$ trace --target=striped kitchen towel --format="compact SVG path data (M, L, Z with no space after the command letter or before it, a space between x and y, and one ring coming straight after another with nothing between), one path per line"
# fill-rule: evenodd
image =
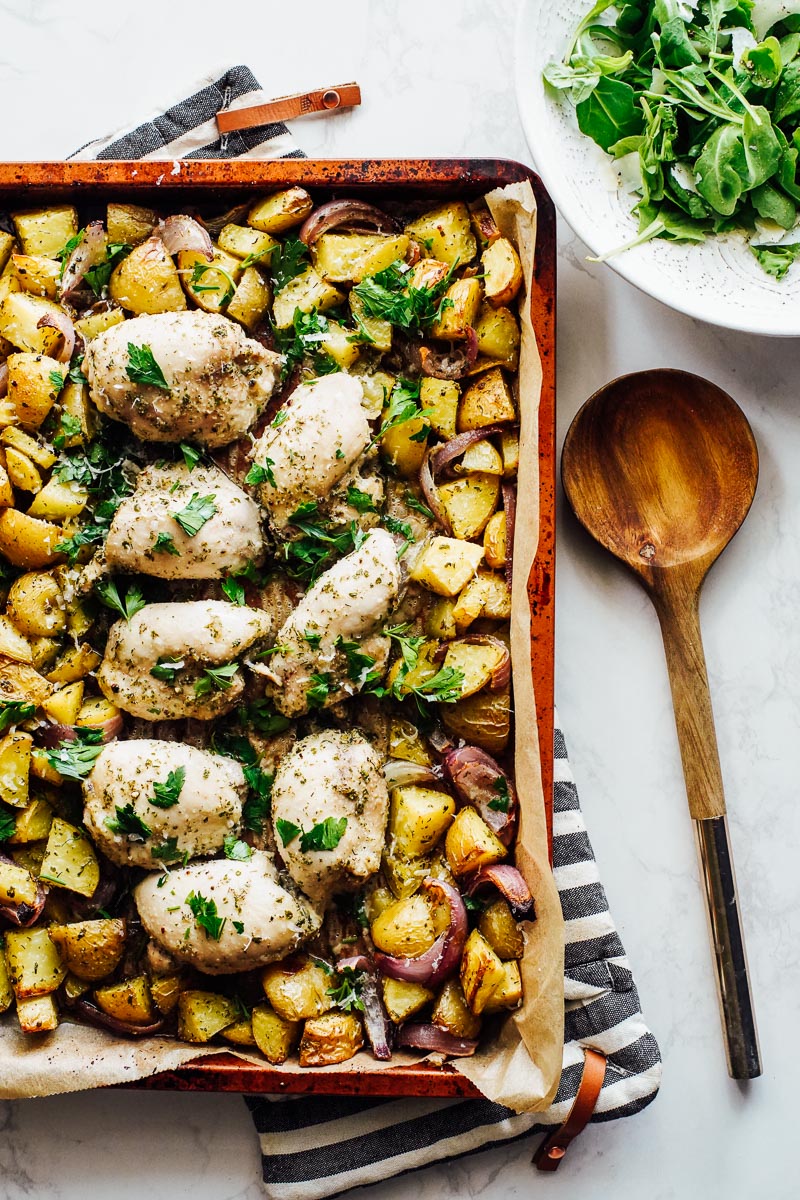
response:
M605 1078L592 1121L600 1122L633 1115L653 1100L659 1088L661 1065L658 1047L643 1018L631 969L612 919L582 815L562 733L557 728L554 749L554 870L565 920L565 1039L562 1077L554 1103L546 1112L519 1115L487 1100L397 1099L388 1100L326 1096L287 1098L247 1097L261 1144L265 1191L272 1200L315 1200L487 1146L546 1131L562 1123L571 1108L583 1072L583 1047L596 1049L608 1057ZM89 143L71 156L83 159L127 159L304 158L282 122L219 138L214 118L220 109L257 104L268 99L247 67L238 66L206 81L190 96L171 105L142 124Z

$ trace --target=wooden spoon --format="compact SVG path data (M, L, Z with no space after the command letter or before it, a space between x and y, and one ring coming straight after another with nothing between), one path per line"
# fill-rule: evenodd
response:
M661 624L690 812L694 820L703 871L730 1075L739 1080L761 1075L759 1049L725 808L724 793L699 622L699 593L708 571L741 525L753 501L758 475L758 454L753 434L742 411L726 393L708 381L682 371L662 369L627 375L612 382L592 396L575 417L563 448L562 477L567 497L578 520L597 541L632 569L652 600Z

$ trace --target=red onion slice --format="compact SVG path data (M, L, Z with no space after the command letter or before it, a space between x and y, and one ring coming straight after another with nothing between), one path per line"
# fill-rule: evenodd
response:
M346 199L328 201L315 210L305 221L301 227L298 235L300 241L309 246L313 245L322 234L332 229L357 224L369 227L380 233L399 233L400 225L386 213L374 206L361 201Z
M1 398L7 395L8 387L8 366L7 362L3 362L0 366L0 398Z
M514 784L508 775L488 753L475 747L464 747L450 751L444 758L444 770L460 800L474 806L490 829L508 846L512 838L518 812L518 800ZM504 799L508 795L508 811L492 805Z
M404 760L395 760L386 761L383 770L389 791L397 787L428 783L436 784L441 782L434 771L429 767Z
M508 586L512 587L513 573L513 554L516 517L517 495L516 486L512 483L504 482L501 487L503 506L506 518L506 548L505 573Z
M472 876L467 885L467 893L471 896L483 886L493 885L507 900L515 918L519 919L524 917L531 920L535 919L534 901L528 885L517 868L509 864L502 863L483 867Z
M78 736L78 729L100 729L103 734L102 742L105 744L115 739L122 731L124 722L122 716L118 714L95 726L72 726L47 722L39 726L35 731L35 739L38 744L48 749L53 749L63 742L71 742L76 740Z
M467 361L470 366L474 365L478 356L478 340L476 330L471 326L465 326L466 353Z
M423 345L419 351L421 369L424 375L434 378L449 380L461 380L467 373L470 363L466 347L452 347L447 351L436 351L429 347Z
M453 1057L467 1057L474 1054L478 1045L478 1040L462 1039L435 1025L423 1023L406 1023L400 1029L397 1036L397 1045L406 1047L444 1054Z
M200 253L209 261L213 260L214 253L211 238L207 230L196 220L184 214L174 214L157 223L155 233L161 240L168 254L172 256L181 251L195 251Z
M138 1024L122 1020L104 1012L92 1002L82 996L70 1003L69 1008L89 1024L97 1026L118 1034L137 1037L151 1036L159 1032L163 1026L164 1022L163 1018L147 1024Z
M438 936L432 946L424 953L414 958L396 957L379 952L375 952L375 963L382 973L396 979L434 986L453 974L458 967L467 936L468 924L466 909L461 895L453 885L433 877L425 877L419 890L432 894L435 899L448 903L450 911L448 928Z
M62 335L63 343L59 352L52 355L60 362L67 363L71 360L76 340L76 332L73 322L65 312L55 312L51 311L44 314L37 323L37 328L51 327L55 329Z
M39 917L44 906L47 894L41 883L37 882L36 896L33 904L22 902L15 904L8 904L0 905L0 918L17 927L26 928L32 925ZM17 865L11 857L0 851L0 862L13 865Z
M106 260L107 248L106 234L101 221L93 221L84 229L79 243L66 260L59 286L59 297L62 301L69 299L80 286L88 270Z
M338 960L335 969L338 973L346 969L361 973L363 977L361 982L360 995L363 1005L363 1023L374 1057L380 1061L389 1061L391 1057L392 1025L386 1013L380 994L373 966L364 955L356 955Z
M431 469L434 477L443 471L449 476L453 475L452 469L445 470L453 460L461 457L469 447L494 435L504 432L509 426L501 424L494 424L478 429L470 430L457 435L435 449L432 454Z
M419 482L428 507L444 530L447 536L453 536L453 528L439 497L434 480L431 462L434 451L429 448L426 452L419 474Z

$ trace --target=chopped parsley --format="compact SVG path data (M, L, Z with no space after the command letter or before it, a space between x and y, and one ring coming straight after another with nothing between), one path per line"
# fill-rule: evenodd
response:
M237 934L242 935L244 932L245 927L243 922L236 920L232 920L232 924Z
M69 238L65 244L57 253L55 257L61 262L61 266L59 274L59 279L63 278L65 268L70 257L82 242L86 230L80 229L76 234Z
M217 667L209 667L205 668L200 678L195 681L194 688L195 697L199 698L209 694L214 690L227 690L232 686L233 680L239 668L239 663L233 662Z
M283 544L282 551L286 568L289 574L297 578L313 582L323 570L333 562L335 558L360 548L367 535L354 521L343 529L336 530L321 522L311 522L295 518L292 523L304 536Z
M360 513L372 512L376 512L377 508L372 496L351 484L347 489L346 497L348 503Z
M0 842L4 842L10 838L14 833L16 826L16 819L13 813L3 809L0 813Z
M318 649L320 645L322 637L322 633L315 633L307 629L303 633L304 640L314 649Z
M65 778L82 781L91 771L97 758L103 750L103 731L98 729L76 727L76 740L64 740L54 748L46 752L46 757L49 764Z
M181 851L178 847L178 838L172 835L159 845L151 847L150 854L154 859L161 860L167 863L173 863L179 861L185 866L188 861L189 855L189 850Z
M171 684L175 684L177 674L185 667L185 660L181 658L161 656L150 670L150 675L157 679Z
M280 291L293 279L303 272L309 264L309 254L308 247L295 236L287 239L277 247L273 248L270 269L274 282L276 291Z
M224 853L226 858L235 861L247 861L252 855L252 848L245 842L237 838L235 834L231 833L224 836Z
M84 279L96 296L100 297L104 295L108 287L110 277L115 266L130 253L133 247L129 244L109 242L106 247L106 260L88 269L84 275Z
M276 830L281 842L282 846L286 846L302 833L301 827L289 821L280 818L276 820Z
M94 545L105 540L108 533L108 525L88 524L68 538L56 544L55 551L66 555L70 565L74 565L82 548L89 545Z
M392 390L384 417L378 431L371 444L375 444L389 431L416 418L423 418L431 415L432 409L420 409L420 382L398 378ZM426 441L431 428L425 423L420 430L411 437L415 441Z
M146 344L139 346L129 342L127 347L128 353L128 362L126 366L126 374L131 382L155 387L170 393L171 389L165 378L162 370L154 357L150 346Z
M173 514L173 518L190 538L196 536L206 523L219 511L215 503L216 498L214 494L203 496L195 492L186 506L178 512Z
M259 486L264 483L268 482L274 489L277 485L272 468L274 464L272 460L267 457L263 464L253 463L248 471L244 481L249 486Z
M306 697L309 707L317 709L324 707L326 701L330 693L332 677L330 672L311 674L310 678L312 686L306 689Z
M221 291L221 284L203 284L202 279L209 270L223 277L227 284L226 288L219 301L220 307L227 305L233 297L236 289L235 281L227 271L217 263L206 263L198 261L194 264L190 280L190 285L193 292L198 294Z
M349 335L346 339L348 343L354 344L375 345L375 339L371 334L360 317L353 311L352 316L357 328L355 332Z
M135 584L130 587L124 597L121 596L115 581L110 579L103 581L98 581L95 585L95 591L102 603L113 611L118 612L128 623L135 614L145 607L146 603L141 589Z
M154 782L153 787L153 796L149 798L149 803L161 809L170 808L177 804L185 782L186 774L186 768L181 766L169 772L166 781L162 783Z
M229 601L239 606L245 606L245 589L243 584L233 577L229 576L222 582L221 587L223 592Z
M426 639L423 635L412 635L407 632L412 627L407 623L385 628L383 631L398 647L402 656L404 665L407 670L411 670L418 664L419 652Z
M339 365L321 344L329 328L329 320L314 310L306 314L297 308L294 313L292 324L287 329L274 329L276 349L286 357L282 371L282 379L286 378L295 366L308 359L317 376L336 372L340 370Z
M273 735L284 731L290 726L291 722L288 718L274 711L269 701L261 699L240 707L238 713L241 725L249 725L259 732L269 735Z
M212 747L215 752L236 760L241 763L249 791L248 797L243 807L242 822L245 829L258 833L263 832L263 825L270 813L271 793L274 776L259 767L259 755L247 737L223 729L212 736Z
M355 970L350 967L336 968L337 985L327 989L327 993L332 999L335 1006L344 1011L348 1012L353 1010L364 1011L364 1003L362 997L362 992L364 981L364 972Z
M424 504L420 501L411 493L407 492L405 498L405 502L408 508L419 513L431 521L435 520L433 512Z
M152 547L152 553L166 553L173 556L181 556L181 552L177 547L174 542L173 536L169 533L162 531L157 534Z
M285 408L281 408L276 414L271 423L271 428L279 428L288 418L288 410Z
M50 383L56 392L60 392L64 385L65 381L65 376L61 371L54 369L49 372L48 377Z
M152 834L152 830L136 812L132 803L129 802L123 806L115 806L115 818L107 818L105 822L106 827L114 833L126 837L128 841L140 843L146 841Z
M194 916L197 924L215 941L219 941L227 918L220 918L217 911L216 901L208 899L193 891L186 897L186 903Z
M382 518L382 523L389 532L400 536L404 539L403 544L398 548L397 557L400 558L405 553L409 546L415 543L412 527L409 523L386 514Z
M186 466L190 473L198 463L202 456L202 452L198 449L187 443L182 442L179 447Z
M83 430L81 422L78 418L67 412L62 412L59 419L59 428L53 439L53 444L56 449L60 451L64 451L67 441L82 434Z
M424 332L441 317L446 308L452 307L453 301L444 295L451 283L457 263L452 265L443 279L431 286L413 287L408 284L408 268L398 261L358 284L352 289L360 299L367 316L380 318L409 333Z
M504 776L500 776L495 782L494 787L496 794L488 803L488 807L493 810L508 813L511 805L511 798L507 781Z
M36 705L21 701L0 701L0 734L4 733L11 727L34 716L36 712Z
M345 832L348 822L347 817L337 818L328 817L306 832L301 832L301 843L300 848L303 853L310 850L323 851L329 851L335 849L338 845Z
M362 684L371 682L380 675L370 675L370 671L375 665L375 659L370 655L363 652L360 643L353 641L346 641L340 635L335 642L335 647L345 655L347 666L347 672L349 680Z

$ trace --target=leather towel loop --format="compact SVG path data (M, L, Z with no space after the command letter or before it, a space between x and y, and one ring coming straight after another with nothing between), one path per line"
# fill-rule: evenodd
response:
M352 82L335 86L278 98L259 105L231 110L223 109L216 116L219 131L221 135L245 129L288 120L315 113L324 113L361 105L361 92L358 83Z
M544 1140L535 1153L532 1161L540 1171L553 1172L557 1170L571 1141L580 1134L592 1116L605 1079L606 1057L595 1050L585 1048L585 1061L583 1075L572 1107L564 1123Z

